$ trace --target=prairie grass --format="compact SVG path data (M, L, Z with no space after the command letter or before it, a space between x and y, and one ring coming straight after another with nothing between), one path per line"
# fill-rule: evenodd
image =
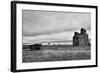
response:
M23 49L23 57L22 61L25 62L39 62L54 61L61 61L76 60L84 60L91 59L91 47L89 46L75 46L77 47L71 46L43 46L42 45L41 50L37 51L34 50L32 51L28 49Z

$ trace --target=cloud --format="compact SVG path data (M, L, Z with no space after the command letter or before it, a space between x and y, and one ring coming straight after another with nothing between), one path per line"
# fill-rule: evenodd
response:
M55 41L65 41L72 40L74 35L74 32L70 31L66 32L65 32L53 34L44 35L34 36L24 36L23 39L23 43L28 43L33 44L31 43L41 42L39 41L44 42L48 41L46 42ZM89 38L91 38L91 33L90 32L92 31L87 31L88 35L89 33ZM77 30L78 33L80 30Z
M23 40L24 42L28 41L28 42L38 40L36 39L40 40L40 38L44 40L53 40L57 39L57 38L61 40L62 39L63 41L63 38L60 37L65 36L67 41L70 38L71 40L70 36L71 38L73 34L73 32L78 30L82 27L86 29L88 31L92 30L91 29L91 14L89 13L84 13L68 12L57 12L45 11L41 11L23 10ZM57 35L59 36L56 36Z
M72 32L68 31L70 32L65 32L53 34L44 35L34 36L36 37L31 36L27 37L29 36L24 36L23 38L23 42L28 43L34 43L39 42L42 41L40 42L48 41L46 42L53 41L57 41L64 40L68 40L66 39L72 40L73 33L72 35L73 32ZM70 37L66 37L70 35L71 35Z

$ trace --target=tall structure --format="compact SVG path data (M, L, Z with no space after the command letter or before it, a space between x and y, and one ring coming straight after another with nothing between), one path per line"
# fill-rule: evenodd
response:
M73 43L74 46L78 46L79 44L79 33L78 32L74 32Z
M74 33L73 40L73 45L76 46L82 46L89 45L89 43L88 34L87 34L85 29L83 28L81 28L81 32L80 33L76 32Z

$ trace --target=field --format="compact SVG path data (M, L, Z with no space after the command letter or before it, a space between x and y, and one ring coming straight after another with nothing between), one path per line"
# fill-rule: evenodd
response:
M22 61L26 63L29 62L39 62L54 61L61 61L76 60L84 60L91 59L91 47L89 46L75 46L77 47L73 46L64 45L62 46L43 46L40 48L42 49L37 51L33 50L31 51L29 48L25 49L24 48L22 54L23 58Z

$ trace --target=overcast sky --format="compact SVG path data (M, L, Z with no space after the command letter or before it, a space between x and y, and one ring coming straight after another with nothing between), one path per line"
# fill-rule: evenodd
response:
M75 31L78 31L78 33L81 27L82 27L86 29L88 34L89 34L89 39L91 36L91 32L90 34L91 28L91 14L89 13L84 13L68 12L59 12L47 11L43 11L27 10L23 10L23 15L22 13L23 19L23 43L25 44L32 43L40 41L59 41L68 40L72 40L72 38L74 34Z

